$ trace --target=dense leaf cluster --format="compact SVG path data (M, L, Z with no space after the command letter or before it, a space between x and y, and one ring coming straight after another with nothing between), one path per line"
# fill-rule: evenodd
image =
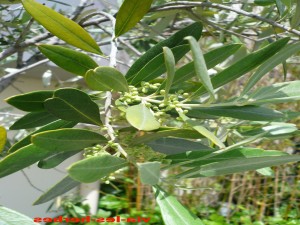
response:
M80 184L93 182L106 177L110 174L131 164L137 168L142 182L152 186L166 224L203 224L200 219L195 217L176 200L159 186L159 182L173 182L182 179L223 175L264 168L300 160L300 156L292 156L280 151L248 147L252 143L261 138L280 138L299 134L296 125L285 122L290 119L282 112L273 109L272 105L284 102L295 102L300 100L300 81L278 83L256 89L252 88L265 74L300 50L300 43L288 44L289 38L280 39L247 55L211 77L208 70L229 58L240 48L240 44L227 45L203 54L198 42L202 34L202 23L193 23L152 47L136 61L124 75L115 68L98 65L93 58L103 54L96 42L81 26L51 9L33 0L22 0L23 5L28 13L51 33L72 46L93 54L92 56L66 47L51 45L39 45L39 50L48 58L60 67L72 73L83 77L89 90L87 92L73 88L63 88L51 91L38 91L10 97L6 101L13 106L28 113L13 124L10 129L40 128L12 146L5 157L0 162L0 178L9 175L37 162L39 167L45 169L53 168L69 157L83 150L90 153L88 157L69 166L68 175L39 198L34 204L40 204L50 200ZM117 38L134 27L150 8L152 0L140 1L125 0L117 15L112 43L113 46ZM218 93L220 88L250 72L256 69L247 82L240 96L235 96L224 101ZM146 161L128 154L125 148L133 148L139 144L149 145L153 150L164 154L162 160L150 159ZM183 170L166 178L161 177L160 171L181 166ZM176 64L191 50L192 61L176 69ZM98 102L105 92L112 105L106 106ZM129 132L131 139L128 143L117 137ZM86 128L73 128L77 125L84 124ZM5 132L1 130L1 135L5 137ZM126 127L119 128L120 123ZM119 119L114 121L111 116Z

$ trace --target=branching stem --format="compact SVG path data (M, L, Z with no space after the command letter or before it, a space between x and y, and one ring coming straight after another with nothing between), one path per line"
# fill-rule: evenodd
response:
M117 144L117 148L118 152L127 157L127 153L126 152L120 144L118 143L117 138L115 135L115 132L110 122L110 119L112 115L111 113L112 95L112 94L109 90L106 94L105 109L105 114L104 123L107 129L107 132L111 140ZM117 63L117 55L118 47L117 49L118 44L117 40L115 37L114 32L112 34L111 41L110 60L110 64L108 64L112 67L116 67ZM114 31L115 24L115 18L111 15L104 12L99 12L99 14L101 14L108 18L111 22Z
M221 10L225 10L237 13L237 14L252 18L269 24L275 27L279 28L295 35L300 36L300 31L292 28L290 27L276 22L271 19L260 16L257 14L252 13L239 9L221 4L214 3L208 2L180 1L176 1L174 2L166 3L166 4L155 7L154 7L150 10L151 12L164 11L172 10L177 9L190 9L194 7L206 7L215 8Z

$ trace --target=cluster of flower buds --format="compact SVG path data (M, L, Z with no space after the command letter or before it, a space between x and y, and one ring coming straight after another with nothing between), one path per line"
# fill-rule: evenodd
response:
M182 111L181 101L189 97L189 93L185 93L181 90L174 93L168 95L167 99L165 99L165 90L163 89L159 90L162 84L158 83L154 83L154 84L147 82L142 81L140 87L129 86L129 92L124 93L118 100L125 108L130 105L135 105L141 102L153 111L156 117L161 123L166 120L170 118L170 116L167 112L174 110L180 110L185 114L189 111L185 109ZM121 116L125 116L125 111L123 111Z
M98 144L98 145L92 147L88 147L84 149L84 151L83 155L86 159L87 158L100 155L103 154L104 148L103 146Z

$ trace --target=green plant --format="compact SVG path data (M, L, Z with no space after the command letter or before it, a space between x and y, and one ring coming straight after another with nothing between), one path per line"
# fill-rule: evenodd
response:
M259 220L255 219L257 209L251 205L251 209L247 209L241 205L237 205L234 207L240 210L233 212L230 218L226 218L227 205L214 206L210 206L206 204L200 204L194 209L190 209L202 218L204 225L237 225L241 224L250 225L267 225L290 224L296 224L300 223L298 210L295 206L286 216L287 204L282 204L279 210L279 214L276 216L269 215L265 216L263 220ZM146 205L141 212L135 206L128 207L132 204L125 193L126 182L122 184L114 180L113 185L109 184L105 184L101 185L101 197L99 201L98 213L91 218L105 217L104 218L120 216L123 218L136 218L139 216L145 218L151 218L150 223L138 223L141 224L162 224L162 216L158 207L151 208L152 204ZM88 205L83 205L81 198L68 198L63 198L59 207L64 212L59 214L65 218L77 217L75 218L85 218L89 213ZM56 225L57 223L53 222L51 223L47 223L47 225ZM84 222L82 223L75 223L85 225L90 223ZM134 223L128 223L124 222L124 224L136 224Z
M148 222L121 222L118 224L126 225L133 224L137 225L156 224L162 224L162 220L159 209L157 207L154 212L149 212L139 211L133 208L130 213L121 213L115 214L116 207L119 207L118 210L122 210L122 207L124 207L124 202L112 195L108 195L108 196L101 198L102 206L100 206L96 215L90 216L90 220L95 220L101 218L114 218L119 217L123 219L126 218L148 218L151 220ZM65 201L61 207L63 209L64 213L60 215L63 218L86 218L89 214L87 205L82 205L82 203L78 202L73 203L72 201ZM86 222L77 222L71 223L73 222L65 223L67 224L90 225L99 224L95 222ZM63 224L60 222L51 222L46 225L52 225ZM103 222L104 225L110 224L110 222ZM60 218L57 216L53 218Z
M287 218L286 219L282 218L283 214L277 217L272 216L266 217L263 221L259 221L252 219L253 212L244 209L243 208L241 212L233 214L231 218L228 220L226 220L226 217L221 216L216 208L209 208L208 210L207 206L202 206L202 210L205 212L206 211L210 211L210 214L208 218L203 219L203 223L206 225L236 225L240 224L251 225L269 225L290 224L298 224L300 221L299 219L291 217ZM284 207L282 207L280 211L284 211ZM239 206L242 208L244 207Z
M86 158L69 166L67 176L38 199L34 204L40 204L48 201L83 183L90 183L106 177L111 173L130 165L137 169L142 183L153 186L154 193L166 224L203 224L200 219L193 215L172 196L159 186L159 182L176 183L184 179L216 176L255 170L261 173L271 172L269 167L300 160L300 156L287 154L277 150L265 150L248 146L258 140L265 138L283 138L297 136L299 132L295 124L286 122L295 116L290 113L284 113L274 109L274 105L285 102L297 102L300 98L300 81L278 83L252 90L255 85L265 74L300 50L300 43L289 44L289 38L282 38L247 55L212 77L209 76L208 70L223 62L240 48L241 44L233 44L221 47L204 54L197 42L202 34L202 25L198 21L182 29L167 39L160 42L151 48L132 65L124 77L116 68L117 38L132 28L150 8L151 0L143 1L142 8L133 7L141 1L125 0L116 17L105 14L115 27L111 40L110 66L100 66L84 51L96 57L103 54L96 42L82 27L58 13L32 0L22 0L23 5L27 12L54 35L79 50L53 45L42 44L38 46L39 50L52 61L65 70L83 77L89 90L85 91L73 88L63 88L51 91L38 91L10 97L6 101L13 106L28 113L12 125L11 129L40 128L10 148L7 155L0 161L0 177L6 176L37 162L40 168L49 170L71 156L83 150ZM245 85L240 96L222 96L217 92L220 88L250 72L256 69ZM191 50L192 61L176 69L176 63L186 55ZM160 171L180 167L176 174L165 177L161 176ZM73 128L79 123L84 123L88 128Z
M20 213L8 208L1 206L0 207L0 220L1 224L9 224L9 223L14 225L21 224L26 224L31 225L35 224L32 219Z

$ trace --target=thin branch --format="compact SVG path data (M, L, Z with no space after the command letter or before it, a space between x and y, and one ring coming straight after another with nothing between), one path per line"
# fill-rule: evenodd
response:
M10 47L4 50L0 53L0 61L14 54L18 51L37 44L52 37L54 36L50 33L48 32L42 34L26 40L23 42L19 41L22 40L23 40L25 32L22 32L16 43ZM101 19L94 21L88 22L81 24L79 21L79 24L83 27L88 27L93 25L98 24L109 21L110 20L106 19L101 18ZM28 27L31 25L31 22L29 22ZM79 10L75 10L77 14L79 11ZM75 19L77 18L75 15L73 19Z
M300 31L292 28L288 26L283 25L272 20L243 10L242 9L238 9L220 4L207 2L199 2L179 1L175 1L177 2L172 2L152 8L150 11L153 12L161 11L165 11L177 9L190 9L193 7L207 7L214 8L222 10L225 10L237 13L237 14L249 17L269 24L273 26L284 30L290 33L300 36Z
M17 68L22 68L24 66L23 57L24 53L24 49L20 48L19 47L20 43L22 42L26 35L30 30L32 23L33 25L34 20L32 17L26 26L22 31L19 37L16 41L14 46L15 46L16 49L19 49L17 53Z
M140 56L143 54L136 49L136 48L126 41L125 40L127 39L123 39L119 37L118 38L119 42L127 47L137 55ZM111 36L114 34L112 33L105 28L99 24L96 25L96 26L103 30L106 33ZM111 41L110 41L105 42L111 44ZM96 14L100 14L102 13L98 13ZM128 64L124 64L128 66ZM134 39L129 39L131 40L135 39L133 38ZM136 38L138 38L137 36ZM129 40L128 38L127 40Z
M0 52L0 61L16 53L21 50L26 48L30 46L33 46L54 36L51 33L47 32L34 37L33 37L22 42L18 43L18 46L15 44L8 48ZM91 26L100 24L111 20L106 17L108 16L104 16L107 18L102 18L96 19L89 21L85 21L84 17L82 20L83 21L79 21L79 25L83 27L89 27ZM23 38L23 34L21 34L20 38L17 40L22 40ZM75 10L76 14L81 11L79 10ZM74 16L73 18L74 20L78 17ZM141 37L135 37L132 39L136 39ZM96 13L103 15L102 11L101 13ZM115 19L111 14L110 16ZM88 15L87 18L91 18ZM130 39L132 38L128 38L128 40Z
M44 33L46 34L42 34L27 40L19 44L18 48L14 45L5 50L0 53L0 61L14 54L19 50L36 44L53 36L53 35L49 33Z
M132 51L138 56L140 56L143 54L139 51L133 46L129 43L120 38L119 39L120 43L121 43L127 47Z
M83 10L87 7L89 0L81 0L80 2L70 17L71 19L75 21L79 16Z
M92 21L92 23L96 22L95 26L96 24L97 26L97 24L109 21L109 19L105 17L96 19L89 21L92 17L97 16L100 14L100 15L104 15L98 12L93 12L95 13L91 13L84 17L79 21L79 25L85 26L92 25L88 23Z
M38 66L42 64L46 63L50 60L47 59L44 59L28 66L24 67L23 68L16 71L3 76L3 77L0 78L0 92L1 92L7 87L9 83L11 83L13 79L15 79L19 76L24 72L28 70Z
M32 187L36 190L42 193L46 193L45 192L37 187L32 183L30 179L27 175L22 169L21 171L22 173L25 178L30 185Z
M217 30L220 30L226 33L232 34L236 36L237 36L250 40L254 42L258 41L254 39L239 33L237 33L233 31L223 28L208 20L207 20L204 18L200 16L195 14L190 8L189 10L185 10L197 19L206 23Z
M24 93L24 91L22 90L12 83L12 84L9 85L20 93Z
M107 22L110 20L106 18L101 18L88 21L87 21L83 20L85 19L84 17L82 22L81 20L80 22L78 23L84 27L92 26L93 25L97 25L102 23Z
M181 5L175 5L178 3L176 2L177 3L173 5L172 3L168 3L163 5L157 6L150 9L150 12L168 11L174 10L191 9L195 7L194 5L183 5L185 4Z
M32 17L26 26L22 31L20 35L15 44L16 47L18 47L21 42L22 42L26 35L30 30L32 23L33 25L34 20Z
M105 119L104 123L107 129L107 132L111 140L117 144L117 148L119 153L125 155L123 156L127 157L127 153L126 152L121 145L117 142L117 138L115 135L114 129L110 123L111 114L112 94L110 91L106 92L105 111ZM115 38L114 30L115 24L115 18L111 15L104 12L98 12L101 14L105 16L111 21L113 30L111 41L110 61L109 65L112 67L116 67L117 63L117 51L118 51L117 47L118 45L117 38Z
M17 52L17 57L16 64L17 64L16 68L22 68L24 65L23 58L24 52L25 51L21 50Z
M48 62L49 61L48 59L44 59L44 57L41 59L37 59L40 60L18 70L3 76L4 77L0 77L0 92L1 92L7 87L11 84L12 81L21 75L28 70L40 65ZM117 60L117 63L125 66L129 67L128 63L127 63ZM110 44L110 41L106 42L99 42L98 45L101 46ZM105 60L109 60L107 57L97 56L102 58ZM53 43L51 44L56 44L53 40ZM36 61L35 58L34 61ZM26 64L28 62L27 60ZM28 60L31 61L33 60Z

